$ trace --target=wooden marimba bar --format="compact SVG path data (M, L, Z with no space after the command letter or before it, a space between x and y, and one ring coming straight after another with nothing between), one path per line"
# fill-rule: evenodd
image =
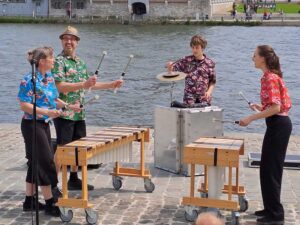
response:
M56 151L58 163L62 165L62 191L63 195L61 199L60 197L57 204L61 210L61 218L64 222L68 222L72 219L73 213L69 210L65 211L65 208L82 208L86 209L87 219L88 223L93 224L94 220L97 215L91 213L91 209L92 205L88 203L87 174L87 165L91 162L96 162L92 159L95 157L97 162L115 162L115 166L111 174L113 179L113 185L116 190L120 189L122 185L122 176L140 177L144 179L144 187L147 192L153 192L155 187L151 180L151 175L149 170L145 169L145 152L145 142L149 142L150 138L150 133L149 128L132 127L122 126L116 126L114 127L107 128L70 143L62 146L58 146ZM80 199L70 198L68 196L67 179L67 166L81 166L82 176L82 195ZM119 161L127 161L131 159L132 141L136 141L140 143L140 163L139 168L133 168L121 167ZM125 153L121 152L125 149Z

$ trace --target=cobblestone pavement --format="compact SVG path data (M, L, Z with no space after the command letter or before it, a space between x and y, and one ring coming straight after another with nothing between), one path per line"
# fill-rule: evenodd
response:
M145 193L143 180L139 178L124 178L122 188L118 191L114 190L112 186L112 180L109 174L112 171L113 163L106 164L96 170L89 170L88 174L89 182L95 186L95 190L89 193L89 201L94 204L93 209L98 213L99 217L98 224L114 224L123 225L146 224L170 224L174 225L187 224L193 224L186 221L184 216L185 208L180 204L182 196L188 196L190 178L171 173L155 168L153 164L153 139L150 144L146 146L146 162L152 173L152 180L156 187L154 193ZM24 146L23 139L20 132L20 125L16 124L0 124L0 205L0 225L14 224L18 225L31 224L32 214L22 211L22 203L24 199L26 161L24 157ZM244 138L246 153L240 160L240 184L244 185L249 199L249 208L246 212L241 213L240 224L252 225L257 224L253 215L254 211L262 208L262 203L259 184L259 170L256 168L248 168L247 154L250 152L259 152L262 139L262 134L230 133L226 136ZM299 170L285 169L284 172L282 194L282 201L284 205L286 216L286 225L300 225L300 193ZM290 154L300 154L300 136L292 136L290 142L288 152ZM85 214L82 209L73 209L74 215L72 221L68 224L86 224ZM45 224L49 225L62 224L60 218L46 217L42 211L40 214L40 224ZM133 165L138 165L138 156L137 145L134 149ZM225 216L227 221L230 221L230 212L225 211L221 211ZM88 127L88 133L96 131L98 127ZM73 195L80 195L80 192L73 192ZM204 179L199 175L198 180Z

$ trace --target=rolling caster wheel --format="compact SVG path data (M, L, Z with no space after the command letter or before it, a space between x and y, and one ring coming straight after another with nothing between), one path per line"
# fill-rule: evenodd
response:
M71 221L73 217L73 211L71 209L65 208L59 208L60 212L60 217L62 222L67 222L67 223Z
M144 182L144 187L146 191L146 192L151 193L154 191L155 187L154 183L149 179L145 179Z
M90 209L85 209L86 215L86 220L88 224L92 224L92 225L97 223L98 219L98 214Z
M246 196L238 196L239 203L240 207L240 210L238 211L243 212L247 211L248 207L249 207L248 200Z
M201 199L202 198L208 198L208 193L206 192L200 192Z
M239 225L239 219L240 215L239 212L232 212L231 217L231 225Z
M190 214L186 212L185 213L184 215L186 220L190 222L194 222L197 218L198 217L198 213L195 209L194 211L193 209L192 214Z
M196 209L193 207L187 207L185 211L185 214L184 215L186 220L190 222L194 222L197 218L198 217L198 213Z
M122 178L117 176L113 176L112 179L112 183L115 190L119 190L122 186Z

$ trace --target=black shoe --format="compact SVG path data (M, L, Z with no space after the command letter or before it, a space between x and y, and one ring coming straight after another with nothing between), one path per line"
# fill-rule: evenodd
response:
M102 163L98 164L89 164L87 167L87 169L97 169L101 167Z
M68 183L68 190L82 190L82 181L81 179L77 179L74 181L69 180ZM88 183L87 187L88 185L88 189L89 191L94 190L94 186L93 185L89 185Z
M36 208L35 197L31 197L33 198L33 201L30 200L28 201L25 200L25 202L23 202L23 211L25 211L25 212L33 210L33 211L37 209ZM39 210L40 211L45 209L45 204L38 202Z
M274 218L267 216L262 217L257 219L257 224L260 225L284 225L284 219L280 218Z
M45 214L51 216L55 217L59 217L60 216L60 212L59 207L55 206L54 202L53 204L49 205L46 204L45 209Z
M254 212L254 215L260 217L266 216L267 215L267 211L265 209L263 210L259 210Z
M62 197L62 193L60 189L58 187L54 187L53 189L52 187L52 193L55 204L57 201L59 200L57 199Z

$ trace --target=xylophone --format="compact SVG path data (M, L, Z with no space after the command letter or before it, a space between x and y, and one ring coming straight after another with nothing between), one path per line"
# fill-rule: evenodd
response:
M224 137L216 138L211 138L201 138L185 146L183 159L185 163L191 164L191 172L190 197L183 197L182 204L187 206L185 212L185 218L189 221L194 221L198 215L197 206L201 209L205 207L232 210L232 224L238 224L239 212L245 212L248 208L248 201L245 195L245 187L239 185L239 156L244 154L244 140ZM227 199L220 199L209 197L209 189L214 187L209 187L208 184L209 179L214 179L214 177L208 177L208 170L216 167L227 168L228 172L228 184L224 185L222 183L222 192L228 195ZM195 189L195 165L197 164L204 165L204 183L202 183L198 191L200 191L201 197L195 197L194 191ZM238 196L238 201L234 201L232 198L233 193ZM235 168L235 177L233 176L233 168ZM233 177L235 179L235 183L233 183Z
M145 169L144 152L144 143L150 141L150 135L149 128L118 126L107 128L65 145L57 147L57 152L56 152L58 161L62 166L62 189L63 197L59 198L57 204L60 208L61 214L61 220L64 222L70 222L73 217L72 207L77 208L84 208L86 213L86 219L89 224L96 224L99 215L91 210L92 206L88 201L87 176L87 166L89 163L110 162L115 162L115 166L112 173L111 172L113 187L118 191L122 185L122 176L140 177L144 179L144 187L147 192L153 192L155 186L151 181L150 177L151 177L150 171ZM82 195L80 199L68 198L67 179L67 166L81 166L82 176ZM140 162L139 169L131 168L121 167L119 161L129 161L131 158L133 141L137 141L140 142Z

